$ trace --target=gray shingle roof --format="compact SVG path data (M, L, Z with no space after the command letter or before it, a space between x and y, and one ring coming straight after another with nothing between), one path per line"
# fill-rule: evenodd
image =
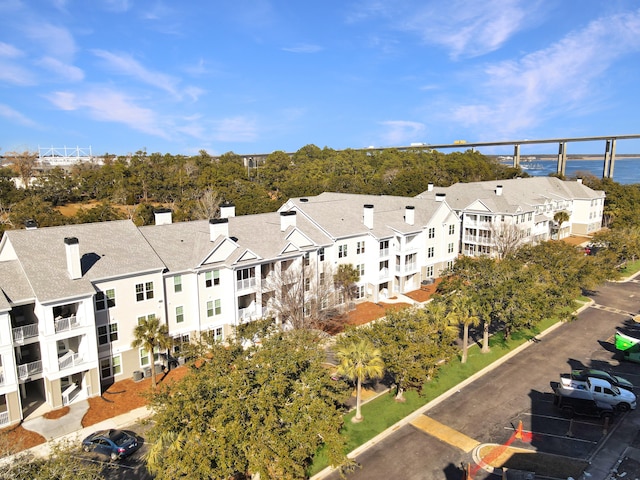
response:
M37 298L42 302L91 294L95 292L91 282L98 280L144 272L163 270L164 265L142 236L136 226L129 220L40 228L33 230L13 230L5 232L7 238L2 240L10 242L27 279ZM67 269L64 239L68 237L76 237L79 241L82 271L82 277L75 280L71 279Z
M16 305L34 299L35 295L20 264L17 260L0 262L0 288L4 295L0 295L0 310L3 305L3 300L9 305L8 301Z
M515 213L520 206L523 211L530 211L536 206L551 201L581 198L587 199L603 197L603 192L594 190L576 181L564 181L554 177L532 177L512 179L467 183L459 183L446 187L434 187L432 191L425 191L417 196L421 198L433 198L436 193L445 193L447 203L457 210L467 209L474 201L479 200L496 213ZM497 195L498 186L502 186L501 195Z
M432 198L415 198L388 196L335 193L323 193L317 196L291 199L284 205L283 209L295 208L318 224L333 239L362 235L369 233L378 238L387 238L398 232L405 234L419 231L430 221L437 210L443 207L442 202L437 202ZM369 229L363 224L364 205L373 205L373 229ZM406 206L414 206L414 225L409 225L405 220L405 210Z

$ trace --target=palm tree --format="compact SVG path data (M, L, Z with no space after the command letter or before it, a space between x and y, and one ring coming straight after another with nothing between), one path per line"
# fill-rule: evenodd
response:
M131 344L133 348L143 347L148 352L149 358L149 362L151 366L152 385L154 389L156 385L156 379L154 359L154 351L156 348L161 349L167 349L171 347L172 341L168 334L168 328L166 324L160 323L160 319L154 316L150 316L140 319L138 324L134 329L134 339Z
M557 221L557 225L558 235L557 239L560 239L560 233L562 229L562 224L569 221L570 219L570 215L567 211L563 210L555 213L553 218L556 223Z
M467 351L468 349L469 326L477 326L480 321L479 317L475 314L475 309L469 298L461 295L453 295L455 296L449 297L447 319L452 323L463 324L463 342L461 363L466 363L468 355Z
M345 376L350 380L356 382L356 414L352 421L360 423L363 419L361 412L361 390L362 382L367 379L373 379L382 377L384 373L384 363L381 357L381 352L367 338L351 338L348 342L338 346L336 351L336 355L340 362L337 370L338 374Z

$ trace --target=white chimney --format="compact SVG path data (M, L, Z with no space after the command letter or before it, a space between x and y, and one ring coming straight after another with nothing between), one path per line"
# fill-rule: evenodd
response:
M222 218L226 218L235 217L235 205L232 203L224 203L220 205L220 217Z
M210 237L210 241L214 241L220 236L228 237L229 233L228 218L220 219L210 219L209 221Z
M73 280L81 278L82 274L79 246L79 240L75 237L68 237L64 239L66 256L67 268L69 274L71 279Z
M578 184L582 184L583 183L583 179L581 178L577 178L577 182Z
M497 185L495 192L495 193L497 196L501 196L503 191L503 186L501 185Z
M436 193L435 197L435 201L438 202L442 202L445 200L446 194L444 193Z
M280 223L282 232L286 231L288 227L296 227L296 210L290 210L292 211L280 212Z
M432 190L433 192L434 185L433 183L428 183L427 191L431 192Z
M171 209L164 208L154 210L155 224L156 226L161 225L166 225L172 223L172 213Z
M363 218L363 222L366 227L370 229L374 228L373 227L373 225L374 205L370 204L365 204L364 207Z
M413 206L406 206L405 209L405 222L409 225L413 225L415 220L415 207Z

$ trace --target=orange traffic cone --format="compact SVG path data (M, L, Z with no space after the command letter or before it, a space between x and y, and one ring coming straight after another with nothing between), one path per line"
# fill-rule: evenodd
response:
M522 420L520 420L516 431L515 438L521 440L523 439L523 425Z

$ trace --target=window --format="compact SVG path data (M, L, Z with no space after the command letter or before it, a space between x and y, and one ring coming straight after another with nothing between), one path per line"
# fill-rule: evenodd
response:
M308 252L304 254L303 262L304 266L309 266L310 264L310 256Z
M211 317L215 315L220 315L221 313L221 300L219 299L214 300L216 301L208 301L207 304L207 317Z
M449 243L448 246L448 253L453 253L454 249L454 243Z
M176 309L176 323L181 323L184 321L184 317L183 306L177 306Z
M223 328L221 327L217 327L211 331L216 341L222 341L223 339Z
M99 326L97 330L98 334L98 345L104 345L108 343L118 341L118 327L117 323L112 323L107 325Z
M451 235L455 234L455 226L456 225L452 224L450 225L449 226L449 235Z
M148 321L155 318L155 314L151 313L153 314L139 316L137 320L138 321L138 325L141 325L145 320Z
M357 254L364 254L365 252L365 242L363 241L358 241L357 244Z
M218 270L215 270L211 271L205 272L205 286L208 288L214 286L216 286L220 284L220 271Z
M427 250L427 257L429 258L433 258L434 256L434 247L429 247Z
M140 301L152 299L154 298L153 289L153 282L148 282L144 283L136 284L136 301Z
M434 227L430 227L428 230L428 238L431 239L435 238L435 229Z
M182 292L182 277L179 275L174 277L174 292L177 293Z
M105 358L100 360L100 366L101 378L108 378L122 373L121 356L117 355L112 357Z
M364 276L365 272L365 264L360 264L356 266L356 269L361 277Z
M357 286L356 287L356 295L355 295L357 299L360 299L365 297L365 286L363 285L359 285Z
M140 366L142 367L149 366L149 356L148 351L144 348L140 348L139 351ZM154 363L158 361L159 359L159 351L158 347L155 347L153 356L154 358Z
M338 257L341 258L345 258L347 255L347 245L345 244L343 245L339 245L338 250Z
M109 289L105 291L97 291L95 298L95 306L97 311L104 310L108 308L115 307L116 304L115 299L115 289Z
M325 252L324 248L320 248L318 251L318 258L321 262L325 260Z
M529 212L528 215L528 221L532 221L533 217L533 216L532 212Z
M182 334L184 335L179 335L172 338L173 348L173 353L176 354L180 354L183 350L184 346L189 344L190 340L189 334Z
M432 266L428 266L425 272L427 277L433 277L434 273L434 267Z
M309 278L305 278L304 281L304 290L305 292L309 292L310 290L310 284L311 286L310 280Z
M323 272L322 271L319 275L319 282L322 286L325 282L325 273Z

